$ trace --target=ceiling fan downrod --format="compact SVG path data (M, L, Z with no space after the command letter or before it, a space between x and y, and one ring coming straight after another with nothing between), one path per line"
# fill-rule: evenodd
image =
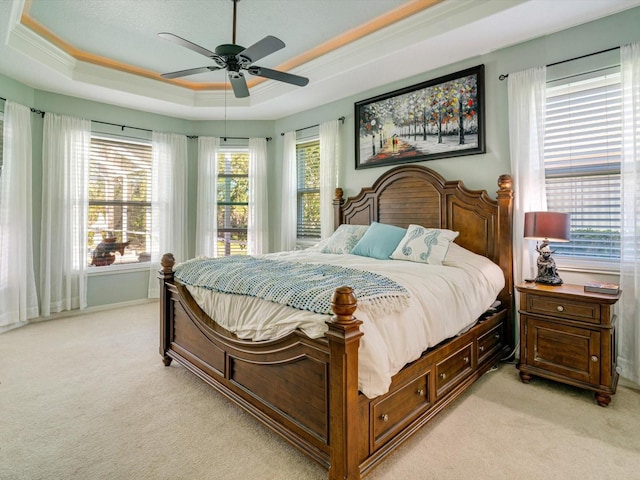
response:
M239 0L232 0L233 4L233 19L232 40L232 44L236 44L236 28L237 8L237 4Z

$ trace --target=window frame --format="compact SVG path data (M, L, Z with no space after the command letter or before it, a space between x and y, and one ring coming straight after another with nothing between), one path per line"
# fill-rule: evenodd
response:
M91 206L110 206L126 208L130 206L147 208L146 233L144 233L146 240L146 245L150 248L152 233L151 231L153 175L152 144L149 139L131 137L99 132L91 132L91 142L92 142L89 168L91 172L91 167L93 152L93 140L95 139L124 144L135 144L149 148L148 149L149 174L147 180L147 201L143 201L129 200L125 201L119 200L88 200L88 213ZM87 248L88 262L87 271L88 275L116 273L124 271L143 270L148 270L150 267L150 259L142 261L141 260L116 263L119 256L118 254L115 262L109 265L96 266L91 263L91 250L89 242L89 238L87 238ZM87 232L92 231L92 227L87 217ZM89 186L91 183L91 175L89 172ZM146 249L150 253L149 248Z
M599 257L577 256L565 254L558 252L554 256L559 267L566 271L601 274L606 273L615 274L619 273L619 258L611 257ZM618 74L620 65L613 64L602 68L591 68L555 79L547 80L547 94L546 105L549 106L549 99L558 95L549 95L549 91L560 86L587 80L592 79L597 79L607 75ZM545 149L546 151L547 131L548 110L545 114ZM596 164L601 168L610 166L605 160ZM546 153L545 155L545 181L547 181L547 175L548 171ZM585 169L585 171L594 172L599 168L596 166L590 169ZM615 174L609 167L609 172L607 175ZM581 179L583 175L572 175ZM553 205L549 206L550 211L554 209ZM553 211L566 211L558 208ZM550 192L546 191L548 201ZM618 174L620 168L618 164ZM571 178L572 176L568 176L565 178Z
M220 156L235 153L241 153L246 155L247 161L247 174L229 173L225 173L217 172L216 183L221 178L247 178L247 202L234 202L228 201L220 202L216 197L216 217L220 206L246 206L248 215L249 204L250 200L249 195L250 195L248 186L249 176L249 150L248 146L221 146L218 152L218 157L215 162L220 162ZM245 252L240 255L247 255L248 239L248 223L246 228L223 227L216 221L216 231L217 243L221 240L221 233L235 234L233 233L245 234L247 239L247 243L244 248ZM224 239L224 255L220 255L220 252L216 245L216 256L221 257L233 255L231 252L231 240ZM227 255L227 248L230 253Z
M318 133L296 139L296 244L303 246L309 244L314 244L321 240L321 226L319 222L317 229L317 235L312 235L300 236L300 231L306 222L301 221L300 215L302 210L301 199L302 195L316 194L320 203L320 138ZM299 166L298 159L299 146L312 145L317 145L318 151L318 183L317 188L305 188L301 188Z

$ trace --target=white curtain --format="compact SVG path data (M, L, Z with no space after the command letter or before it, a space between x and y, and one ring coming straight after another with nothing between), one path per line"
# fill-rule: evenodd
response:
M23 325L30 319L39 315L33 263L32 226L32 134L29 108L6 100L4 119L3 136L2 169L0 175L0 306L0 331Z
M217 257L217 193L218 157L220 145L220 137L198 137L198 179L197 202L196 235L195 256Z
M41 316L76 308L85 309L87 304L86 294L88 257L87 244L89 157L91 138L91 125L89 120L47 113L44 118L43 149L43 174L40 285L40 298Z
M249 207L248 230L248 255L268 253L268 208L266 164L267 162L267 146L265 138L249 138Z
M169 252L173 254L177 262L185 261L187 257L187 145L187 139L185 135L158 132L154 131L152 135L152 206L151 239L151 268L149 282L149 298L155 298L159 297L159 283L157 276L162 255Z
M281 214L280 251L291 251L295 249L297 236L297 180L296 157L296 135L295 131L285 132L284 139L284 150L283 155L282 178Z
M320 159L320 205L321 237L326 238L330 236L334 230L333 199L335 195L335 190L338 185L338 174L340 147L339 124L339 120L331 120L320 124L319 129Z
M511 169L514 182L515 199L513 212L514 218L513 226L514 278L516 282L521 282L525 278L535 277L534 267L535 263L533 241L523 239L525 212L532 211L546 210L545 178L544 171L544 138L546 99L546 67L537 67L525 71L508 74L508 102L510 153Z
M640 385L640 42L621 47L621 75L623 118L623 150L621 166L622 185L621 218L621 248L620 281L622 297L619 303L619 330L618 367L620 375Z

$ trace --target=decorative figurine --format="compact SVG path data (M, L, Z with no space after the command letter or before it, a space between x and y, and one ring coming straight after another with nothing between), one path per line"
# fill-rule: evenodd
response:
M104 266L111 265L116 260L115 253L117 250L123 257L125 248L130 244L130 241L124 242L116 242L117 237L105 237L96 247L92 255L92 260L91 265L100 266Z
M544 241L535 249L540 254L537 260L538 274L535 280L538 283L550 285L560 285L564 282L558 275L555 261L551 256L555 251L551 250L548 242Z

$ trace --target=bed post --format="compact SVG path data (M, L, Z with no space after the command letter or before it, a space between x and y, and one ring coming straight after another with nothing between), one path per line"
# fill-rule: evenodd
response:
M164 365L168 367L173 359L166 354L169 348L170 337L169 333L170 325L170 305L166 283L173 281L174 277L173 267L175 263L175 259L172 253L167 253L162 256L161 263L162 268L158 272L158 276L160 284L160 353L162 356Z
M329 387L329 431L330 459L329 480L360 480L360 474L357 442L359 438L358 397L358 357L359 339L363 334L359 328L361 322L353 316L357 306L357 302L352 288L344 286L337 288L332 297L332 309L335 315L327 322L329 329L325 334L329 342L330 354Z
M504 273L505 279L505 287L499 297L507 309L506 336L508 345L512 349L515 345L514 331L515 314L513 271L513 233L512 229L513 201L513 181L511 175L505 174L499 177L498 182L499 189L497 192L497 199L499 211L499 229L498 248L500 261L499 263Z
M342 205L344 204L343 191L341 188L336 188L334 197L333 201L334 213L334 230L338 228L343 222Z

